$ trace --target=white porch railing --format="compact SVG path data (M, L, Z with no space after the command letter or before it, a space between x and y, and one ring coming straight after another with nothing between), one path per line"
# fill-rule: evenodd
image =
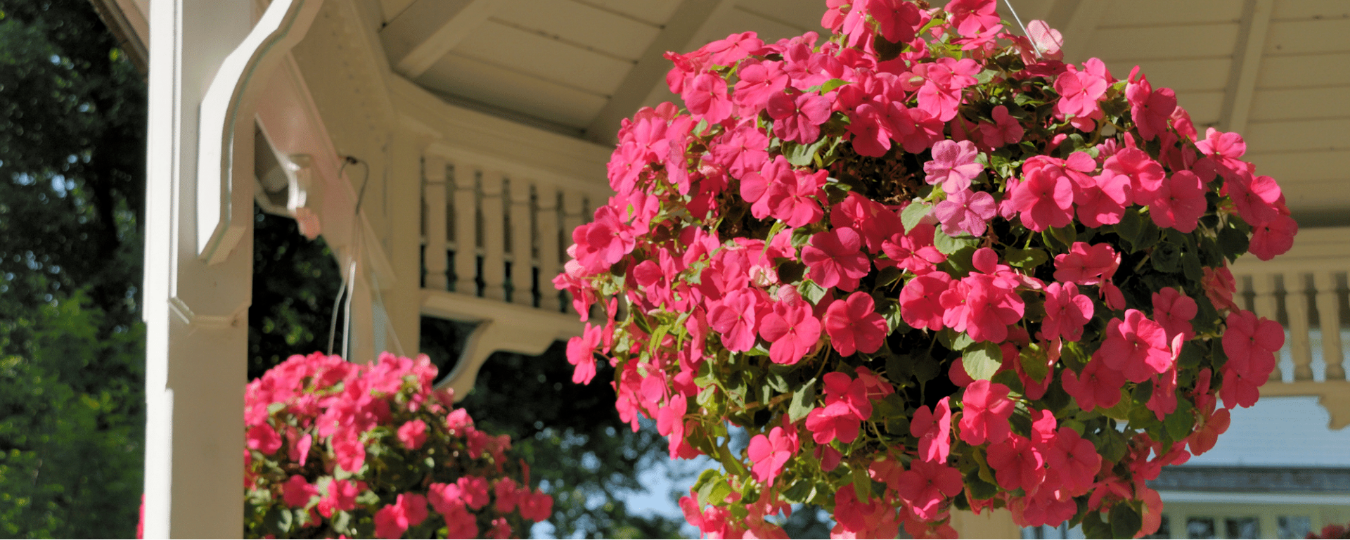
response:
M455 389L458 397L466 394L486 356L498 350L540 355L555 340L577 335L582 328L568 300L553 287L552 280L561 270L573 228L582 224L589 210L609 197L609 187L602 181L582 182L464 152L434 147L424 158L422 215L423 251L423 315L480 323L456 366L441 384Z
M1263 262L1249 256L1239 260L1231 269L1237 281L1239 304L1263 317L1279 321L1286 329L1286 343L1280 354L1280 361L1268 382L1261 390L1263 396L1317 396L1331 415L1331 427L1338 430L1350 424L1350 382L1345 381L1345 344L1350 341L1350 291L1347 287L1347 276L1350 272L1350 228L1327 228L1302 230L1291 252L1272 261Z

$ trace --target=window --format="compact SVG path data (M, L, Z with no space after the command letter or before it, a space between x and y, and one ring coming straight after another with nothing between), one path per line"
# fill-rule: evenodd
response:
M1192 539L1211 539L1216 538L1216 530L1214 517L1190 517L1187 521L1186 530L1187 538Z
M1277 520L1277 538L1293 538L1297 539L1306 538L1308 534L1312 532L1311 521L1309 516L1279 516Z
M1260 538L1260 532L1259 519L1255 517L1229 517L1224 520L1225 524L1225 528L1226 538L1243 539Z

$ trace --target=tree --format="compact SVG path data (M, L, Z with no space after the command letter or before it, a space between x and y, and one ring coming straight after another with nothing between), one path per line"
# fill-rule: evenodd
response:
M141 270L141 221L143 198L145 89L140 76L127 61L86 1L0 1L0 502L0 536L47 537L133 536L142 475L144 414L143 335L137 295Z

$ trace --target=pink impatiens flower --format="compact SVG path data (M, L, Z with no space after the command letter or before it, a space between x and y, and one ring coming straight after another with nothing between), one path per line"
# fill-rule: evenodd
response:
M942 294L950 288L952 280L950 276L943 272L930 272L915 277L908 282L902 290L899 297L902 319L912 327L921 329L940 330L946 327L943 320L945 310L940 300Z
M1056 103L1056 112L1064 116L1089 117L1100 111L1098 103L1104 95L1109 85L1108 80L1109 76L1104 65L1100 60L1094 58L1088 60L1081 71L1072 65L1066 66L1068 70L1056 79L1054 89L1061 97Z
M1069 341L1080 341L1084 327L1091 318L1095 307L1089 297L1078 293L1077 285L1071 282L1065 283L1054 282L1046 286L1044 290L1046 297L1044 308L1046 313L1041 327L1042 337L1048 340L1061 339Z
M1133 82L1135 72L1131 72L1131 81L1126 88L1126 97L1131 106L1131 114L1141 138L1146 141L1154 139L1168 129L1168 121L1172 113L1177 107L1177 100L1174 90L1164 87L1155 92L1146 77L1140 75L1138 82Z
M697 76L685 86L682 96L686 103L689 112L693 115L701 117L711 123L718 123L731 116L733 104L728 94L727 82L720 76L711 72L706 72Z
M1083 411L1090 411L1097 407L1108 409L1118 404L1121 398L1121 388L1125 385L1126 379L1121 373L1107 366L1102 360L1090 360L1079 376L1071 370L1065 370L1062 375L1062 385L1067 394L1073 397Z
M1283 214L1254 228L1252 237L1250 242L1249 251L1260 260L1267 261L1281 254L1288 252L1293 246L1294 238L1298 231L1298 224L1289 216Z
M1024 129L1018 120L1009 114L1006 106L1000 105L993 108L992 117L995 122L994 124L980 123L980 132L984 140L984 144L992 148L997 148L1007 145L1012 145L1022 141L1024 134Z
M1226 329L1222 342L1223 349L1229 358L1223 367L1225 378L1221 392L1225 405L1230 408L1236 405L1249 408L1260 395L1255 388L1264 383L1275 367L1275 353L1284 346L1285 337L1283 328L1276 322L1261 318L1248 311L1236 310L1226 318Z
M318 495L318 489L312 485L301 475L295 474L290 477L286 482L282 484L283 500L287 505L293 508L302 508L306 506L313 497Z
M1100 360L1112 369L1121 372L1130 382L1141 383L1156 375L1171 369L1174 364L1166 333L1162 326L1147 318L1140 310L1130 309L1126 311L1124 319L1112 319L1107 326L1106 339L1092 357L1094 362Z
M988 465L995 470L997 482L1001 488L1008 490L1022 489L1032 493L1044 479L1044 457L1028 438L1015 434L1010 434L1005 440L990 445L987 454Z
M832 345L841 356L850 356L855 352L873 353L880 349L888 331L887 323L881 315L875 312L875 305L871 295L863 292L854 292L847 299L831 303L824 317L824 326L831 340Z
M781 139L806 144L814 142L820 135L819 126L829 119L831 111L831 98L812 93L804 93L796 96L780 93L770 98L767 104L767 111L774 120L773 133Z
M798 452L800 444L794 431L786 431L780 427L774 427L767 437L761 434L752 438L747 449L747 455L753 463L752 471L756 478L767 486L772 486L774 480L781 472L785 464Z
M912 435L919 438L918 448L918 457L923 460L941 463L945 463L950 452L951 442L951 425L952 415L950 407L950 396L941 398L931 411L927 405L921 405L916 411L910 425L910 430Z
M1173 336L1182 335L1184 340L1188 340L1195 336L1191 320L1195 318L1198 312L1198 305L1194 300L1175 288L1167 287L1153 294L1151 298L1154 311L1154 318L1165 330L1169 339Z
M911 469L902 474L897 481L896 490L897 494L908 503L915 515L921 519L930 520L937 517L941 504L946 498L955 496L962 491L963 485L960 471L943 463L919 460L914 460L911 464Z
M1010 432L1008 420L1013 413L1014 403L1007 398L1011 390L1005 385L984 380L976 380L966 387L963 399L963 416L959 424L961 440L972 445L981 445L987 442L996 444L1007 438Z
M1199 218L1205 213L1207 205L1204 186L1198 176L1189 171L1179 171L1161 183L1150 204L1149 214L1155 224L1161 227L1170 227L1184 233L1190 233L1197 227Z
M572 380L578 384L589 384L596 374L596 362L594 356L596 350L600 343L602 336L602 327L595 326L587 322L582 335L570 338L567 345L567 359L575 368Z
M777 302L772 312L765 314L760 324L760 335L770 342L770 360L775 363L790 365L795 364L811 351L819 340L822 328L820 322L812 313L810 305L803 301L792 302Z
M1120 257L1108 243L1090 245L1084 242L1075 242L1070 248L1069 253L1056 256L1054 278L1061 282L1072 282L1081 285L1096 285L1110 280L1120 263Z
M851 228L838 228L833 230L814 234L808 244L802 248L802 261L809 269L808 277L822 287L828 288L837 286L844 291L851 291L857 288L860 279L870 272L870 264L866 255L861 252L862 240L859 234Z
M418 418L404 423L397 431L397 437L403 447L411 450L415 450L421 447L425 442L427 438L427 424Z
M754 292L749 289L739 289L728 293L719 301L712 302L708 315L708 323L720 335L723 344L731 352L743 352L752 349L755 343L757 317L756 312L757 300Z
M943 190L949 194L967 189L971 185L971 181L983 171L983 166L975 161L979 153L974 144L969 141L960 141L944 140L934 145L932 149L933 159L923 164L926 175L926 182L931 185L941 184Z
M943 232L949 236L956 236L965 233L978 237L984 234L990 221L997 212L997 206L990 194L980 191L962 190L948 193L948 197L934 208L933 214L942 224Z
M281 438L273 428L267 422L253 426L246 434L246 443L249 448L257 450L265 454L272 454L279 450L283 443Z
M1101 458L1092 442L1082 438L1078 432L1067 426L1060 428L1053 442L1045 451L1045 460L1048 466L1047 481L1063 487L1069 496L1075 497L1087 494L1092 488L1095 478L1101 467Z
M1043 231L1052 227L1064 227L1072 222L1072 208L1074 197L1074 182L1063 173L1060 160L1042 156L1035 156L1028 159L1023 165L1024 179L1009 189L1009 197L1005 200L1008 207L1019 214L1023 225L1034 231Z

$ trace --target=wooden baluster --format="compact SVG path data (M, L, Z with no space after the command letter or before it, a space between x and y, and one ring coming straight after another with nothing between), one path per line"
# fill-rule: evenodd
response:
M1296 272L1284 273L1285 294L1285 306L1289 321L1290 343L1292 357L1294 365L1294 381L1309 381L1313 380L1311 364L1310 329L1308 314L1309 308L1306 293L1306 286L1302 274Z
M1278 310L1277 299L1275 295L1275 284L1276 274L1254 274L1252 277L1255 294L1254 303L1255 311L1258 316L1273 320L1278 320ZM1279 367L1280 355L1276 352L1276 365L1269 378L1270 381L1278 382L1282 380L1282 373Z
M424 223L424 235L426 239L424 261L426 272L425 283L427 288L437 290L446 290L448 286L447 271L447 233L446 164L444 160L438 157L429 155L424 158L423 168L424 184L423 195L425 216Z
M1341 323L1340 319L1339 298L1335 276L1329 271L1319 271L1314 274L1314 283L1316 295L1316 303L1322 336L1322 350L1326 368L1326 380L1346 380L1343 364L1344 354L1340 337Z
M511 302L520 305L533 306L534 291L533 286L533 230L530 209L531 183L521 178L512 178L509 184L510 205L509 214L512 260L511 281L512 287Z
M477 295L477 218L478 198L476 172L474 168L462 162L454 163L454 181L456 187L454 201L454 224L455 248L454 271L455 278L453 290L462 294Z
M503 174L496 171L484 171L481 184L481 205L483 232L483 248L484 252L482 278L485 286L484 291L485 298L501 301L505 301L505 263L504 259L505 237L505 201L503 197Z
M560 306L559 295L551 281L559 272L561 256L559 244L558 192L553 186L537 185L538 210L539 268L541 300L541 309L558 312Z
M562 218L563 228L562 233L563 245L566 247L573 245L572 238L573 231L583 223L584 216L583 213L584 202L582 193L569 190L563 191L563 213Z

